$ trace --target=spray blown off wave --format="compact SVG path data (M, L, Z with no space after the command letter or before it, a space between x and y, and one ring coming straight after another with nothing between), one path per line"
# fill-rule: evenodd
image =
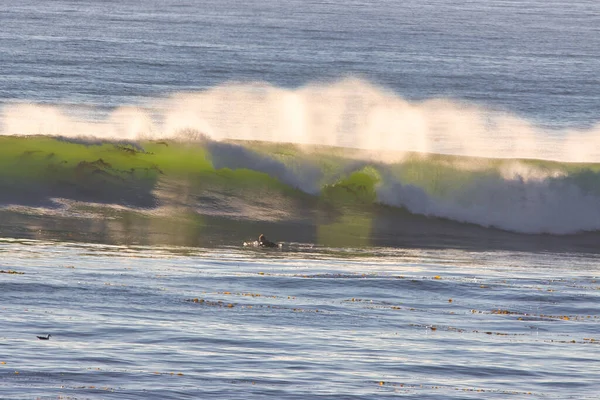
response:
M317 226L333 235L354 229L357 237L370 237L380 224L395 218L398 226L411 232L406 222L422 215L419 225L432 217L522 233L568 234L600 230L600 164L574 164L534 160L497 159L415 153L405 153L392 163L394 153L387 152L386 163L380 160L382 153L337 147L296 145L253 141L216 141L204 138L193 141L175 141L117 142L36 136L36 137L0 137L0 200L5 210L41 209L66 211L75 216L89 214L91 205L168 213L174 210L185 210L185 215L206 216L275 224L293 221Z
M295 89L284 89L260 83L250 84L228 84L193 93L182 93L136 106L125 106L107 113L81 105L66 107L16 104L4 107L0 124L3 135L43 135L77 137L84 136L115 140L149 140L178 138L185 132L197 132L214 140L253 140L342 147L376 151L413 152L503 158L531 158L573 162L600 162L600 125L584 130L547 131L528 121L506 113L447 99L435 99L419 102L409 102L396 94L358 79L348 79L329 84L312 84Z

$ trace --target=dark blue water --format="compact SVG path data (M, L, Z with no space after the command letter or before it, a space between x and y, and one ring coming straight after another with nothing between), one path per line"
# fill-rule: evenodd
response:
M582 0L572 3L539 0L472 2L460 5L448 0L408 1L401 3L386 1L248 1L242 2L226 1L186 1L111 2L81 1L26 1L1 5L0 58L0 100L5 103L19 101L83 106L112 107L136 103L175 92L209 88L230 81L263 81L275 86L296 87L313 82L336 80L347 75L363 78L413 100L450 97L510 112L547 127L589 127L598 123L600 71L600 4L594 0Z

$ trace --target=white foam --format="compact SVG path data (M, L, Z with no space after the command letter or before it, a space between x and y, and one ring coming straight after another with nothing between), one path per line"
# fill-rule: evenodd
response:
M384 181L378 188L378 201L390 205L404 207L413 213L444 218L512 231L526 233L570 234L585 231L600 231L600 198L597 193L586 192L575 180L559 171L546 171L529 166L514 166L502 168L500 176L489 176L479 179L475 179L437 196L413 185L405 185L393 180Z

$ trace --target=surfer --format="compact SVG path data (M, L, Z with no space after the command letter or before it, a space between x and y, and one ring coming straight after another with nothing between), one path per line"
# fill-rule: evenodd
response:
M279 246L275 243L268 240L267 239L264 235L265 234L260 234L259 238L258 239L258 243L260 247L263 247L274 248Z
M51 334L46 335L48 336L38 336L36 337L40 340L49 340L51 336Z

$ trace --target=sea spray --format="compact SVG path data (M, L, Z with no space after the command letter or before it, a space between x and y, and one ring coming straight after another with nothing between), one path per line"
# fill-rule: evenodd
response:
M600 125L588 129L549 131L529 121L501 110L492 110L476 104L445 98L435 98L422 101L409 101L387 89L356 78L349 78L330 83L313 83L295 88L282 88L263 83L228 83L196 92L184 92L134 105L124 105L108 112L88 108L81 110L59 105L13 104L3 106L0 126L3 135L60 135L72 137L87 136L115 140L143 140L180 138L184 136L205 136L215 140L255 140L286 143L333 146L394 153L397 158L405 152L436 153L499 158L532 158L576 162L600 162Z

